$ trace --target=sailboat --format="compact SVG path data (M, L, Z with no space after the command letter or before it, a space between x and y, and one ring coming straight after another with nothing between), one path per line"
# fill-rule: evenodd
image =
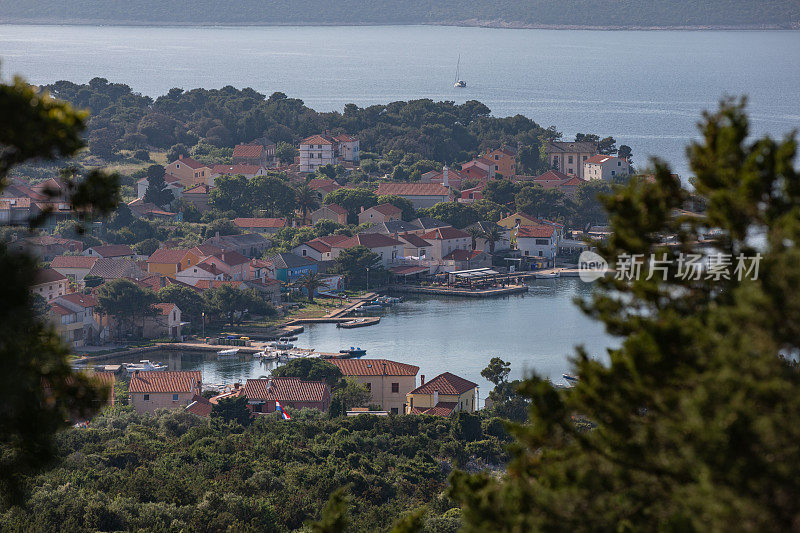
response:
M467 86L466 82L460 79L460 72L459 74L460 66L460 54L458 57L456 75L454 85L455 88L464 88Z

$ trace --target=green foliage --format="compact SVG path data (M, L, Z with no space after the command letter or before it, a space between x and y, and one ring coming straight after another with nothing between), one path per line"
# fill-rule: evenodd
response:
M538 185L522 187L515 197L515 202L517 210L523 213L533 216L551 219L563 219L571 213L571 202L562 191L555 189L545 189Z
M157 294L158 300L162 303L174 303L181 311L184 318L189 320L197 330L202 320L202 313L206 308L206 304L204 296L195 289L174 283L160 289Z
M384 279L386 274L380 262L379 256L364 246L359 246L342 250L331 266L330 272L336 274L340 274L344 276L345 280L350 287L366 287L368 275L370 283L374 286ZM366 273L369 267L369 274Z
M273 307L254 289L243 289L229 285L225 285L205 291L206 307L213 315L220 316L227 324L238 325L249 315L271 315L275 312Z
M138 254L148 256L152 255L159 247L161 243L156 239L151 238L143 240L137 243L133 246L134 251Z
M279 175L272 174L265 176L257 176L250 180L243 176L221 176L215 179L215 188L209 193L209 205L220 211L232 211L237 216L250 217L256 211L259 216L274 217L284 217L292 213L296 205L295 192Z
M465 204L458 202L441 202L429 208L419 210L418 215L430 217L447 223L458 228L463 228L480 220L478 213L469 204Z
M314 533L342 533L346 531L350 524L350 512L352 497L347 492L345 488L339 488L333 492L323 508L321 519L311 524L309 529Z
M252 422L252 414L248 406L248 398L243 396L232 398L220 398L217 403L212 405L211 418L218 418L226 422L234 422L246 427Z
M42 312L41 301L37 306L30 289L36 273L36 260L26 255L9 252L5 242L0 242L0 274L4 282L0 288L0 361L3 369L0 380L3 397L0 413L0 506L19 502L22 498L28 476L49 463L55 457L54 434L69 424L70 417L90 417L104 402L107 391L87 376L73 373L67 361L68 351L55 333L37 314ZM85 123L85 113L75 111L66 103L55 101L26 84L20 77L11 84L0 84L0 146L0 192L6 184L6 176L13 166L34 158L48 161L73 156L83 145L81 138ZM87 214L106 214L118 201L118 176L93 171L84 176L66 177L72 205Z
M494 180L489 182L483 192L484 198L494 203L504 205L514 202L516 193L519 191L519 187L507 179L502 179L498 180Z
M324 204L337 204L348 210L349 214L348 221L353 223L357 222L357 217L362 208L368 208L377 205L378 201L374 192L368 189L362 188L351 189L341 188L326 195L324 199Z
M614 235L597 247L614 269L625 255L666 260L667 271L651 276L601 278L591 299L581 305L622 341L606 358L594 358L580 349L574 361L580 381L571 389L559 391L539 376L526 380L520 389L530 400L530 423L513 429L517 441L508 474L498 479L484 475L455 474L452 495L463 504L466 531L503 530L719 530L778 531L794 529L800 511L796 498L782 497L800 491L794 469L798 456L800 398L796 393L800 380L796 362L782 356L797 353L800 275L800 252L794 244L800 237L800 176L793 165L798 146L792 135L781 141L764 138L751 140L743 105L725 100L716 114L705 114L701 129L704 138L688 148L697 193L708 200L705 217L673 216L690 194L664 164L656 162L655 181L635 180L604 198ZM679 259L693 253L732 254L731 279L679 273ZM761 253L758 275L734 273L738 254L752 258ZM696 242L708 226L723 231L712 252L703 251ZM675 246L662 245L664 235L675 235Z
M572 223L579 228L584 228L588 225L597 224L603 224L607 222L608 216L600 198L611 193L612 189L611 185L602 180L591 180L579 185L575 194L575 216Z
M165 170L163 166L159 165L150 165L147 170L148 187L143 198L143 202L149 202L161 207L167 206L175 200L173 192L167 186L165 179Z
M286 142L281 141L276 144L276 148L275 152L277 157L281 163L286 165L294 163L295 158L297 155L297 149L292 145Z
M271 375L279 377L296 377L304 380L317 381L326 381L332 390L341 386L342 374L340 369L336 366L323 360L311 358L302 358L288 361L287 363L277 367L271 371Z
M260 416L248 427L200 418L180 410L161 411L151 415L134 413L130 408L108 409L92 420L88 429L69 429L57 435L58 464L52 471L26 479L32 489L26 506L0 510L0 530L55 531L217 531L222 530L295 531L312 522L338 523L329 519L340 513L321 512L333 492L345 487L351 499L348 531L387 531L410 511L425 507L430 527L453 515L454 503L443 495L455 456L483 463L498 455L504 458L504 444L493 436L477 445L455 439L450 418L410 416L321 418L316 410L295 411L291 422Z
M156 295L152 291L143 288L128 279L120 278L105 283L97 290L98 310L116 319L116 332L118 337L132 331L137 324L137 320L142 320L146 317L155 315L157 310L151 306L157 301Z

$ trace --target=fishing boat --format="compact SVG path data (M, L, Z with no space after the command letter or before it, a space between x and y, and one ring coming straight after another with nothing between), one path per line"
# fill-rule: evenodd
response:
M466 88L467 85L465 81L460 79L460 54L458 57L456 74L454 84L454 88Z
M156 362L152 362L149 360L142 360L138 363L127 363L123 364L123 365L128 373L132 373L138 371L162 371L167 369L169 367L165 364Z
M354 328L367 326L378 322L372 317L370 318L361 318L343 322L337 323L337 327L340 328L350 329Z
M359 347L350 347L350 349L340 350L339 353L342 354L340 357L345 358L351 358L360 357L366 355L366 349L362 349Z
M217 352L217 359L232 359L237 357L239 352L238 348L229 349L221 350Z

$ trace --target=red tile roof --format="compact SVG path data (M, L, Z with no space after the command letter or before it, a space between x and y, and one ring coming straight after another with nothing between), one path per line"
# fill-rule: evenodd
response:
M75 311L66 308L54 302L50 302L50 310L55 313L59 315L67 315L74 314Z
M250 259L238 252L234 251L228 251L221 254L213 256L219 259L224 263L230 266L237 266L245 263L249 263Z
M417 235L412 233L407 234L399 235L398 238L402 241L406 242L412 246L419 248L424 247L429 247L433 245Z
M189 251L193 253L199 257L206 257L220 254L223 252L222 248L210 243L206 243L193 247Z
M246 218L240 217L234 219L234 224L239 227L244 228L282 228L286 227L286 219L282 218Z
M225 273L214 265L204 261L194 265L194 268L198 268L210 273L215 276Z
M428 240L444 240L470 237L469 234L461 230L451 227L440 227L421 235L422 238Z
M71 293L59 297L60 300L64 300L76 305L86 308L89 307L93 307L98 305L98 302L94 296L80 293Z
M335 180L329 179L315 178L308 182L309 187L313 189L322 191L326 193L331 192L342 187Z
M205 165L197 161L192 158L187 156L184 156L179 158L178 162L180 162L193 169L203 168Z
M439 395L460 395L478 386L477 384L448 372L439 375L417 388L411 391L412 394L432 394L437 390Z
M66 280L66 276L51 268L46 268L36 272L34 280L34 285Z
M283 402L322 402L329 391L329 385L323 381L304 381L298 378L290 377L276 377L264 379L248 379L244 387L244 395L251 400L277 400Z
M422 408L414 407L411 412L411 414L422 414L436 416L450 416L457 405L455 402L439 402L437 405L431 408Z
M345 215L348 214L348 210L337 204L327 204L322 207L328 209L333 212L341 215Z
M335 143L331 140L322 135L317 134L306 138L301 141L299 145L331 145Z
M236 165L213 165L212 172L216 174L227 174L236 175L240 174L245 175L254 175L262 168L258 165L238 164Z
M378 376L382 375L391 376L416 376L419 370L417 366L406 364L384 359L329 359L328 362L338 367L344 376Z
M158 248L147 260L148 263L169 264L179 264L189 251L187 249L171 248Z
M473 259L478 256L483 252L479 250L470 250L456 249L446 255L443 259L447 260L462 261L467 261Z
M157 393L162 392L166 393L189 392L193 392L192 385L194 385L196 391L201 385L201 371L140 371L134 374L130 382L129 388L129 392L134 393Z
M384 183L379 185L375 193L377 195L418 196L449 196L451 190L438 183Z
M81 268L90 269L98 259L97 257L83 256L56 256L51 263L51 268Z
M616 157L609 155L598 154L591 157L584 161L584 163L601 164L613 159Z
M375 233L365 233L356 235L333 245L332 248L350 248L358 246L364 246L368 248L376 248L392 246L402 246L401 242L393 238L383 234Z
M103 245L91 247L90 250L92 250L101 257L119 257L136 255L134 251L127 245L119 245L111 244L109 245Z
M340 142L354 142L357 140L351 136L347 134L340 134L336 136L335 135L334 139Z
M386 216L390 216L392 215L399 214L403 211L401 209L389 203L384 203L370 208Z
M208 399L198 395L192 396L192 398L190 403L186 406L186 411L190 412L198 416L209 417L212 411L212 404Z
M545 180L545 181L554 180L558 180L563 181L571 179L571 176L556 170L551 169L540 175L534 178L534 181Z
M183 191L183 195L190 194L208 194L213 187L206 184L201 183L193 186L190 188Z
M259 144L239 144L234 147L233 156L235 158L239 157L242 158L254 158L261 157L265 148Z
M177 308L176 304L172 303L159 303L157 304L153 304L153 307L158 310L159 314L167 316L172 312L173 308Z
M521 225L517 232L517 238L551 238L554 234L554 227L549 225Z

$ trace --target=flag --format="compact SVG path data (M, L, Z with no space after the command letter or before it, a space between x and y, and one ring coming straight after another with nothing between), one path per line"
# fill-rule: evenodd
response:
M291 417L280 403L280 402L276 400L276 411L280 412L284 420L291 420Z

